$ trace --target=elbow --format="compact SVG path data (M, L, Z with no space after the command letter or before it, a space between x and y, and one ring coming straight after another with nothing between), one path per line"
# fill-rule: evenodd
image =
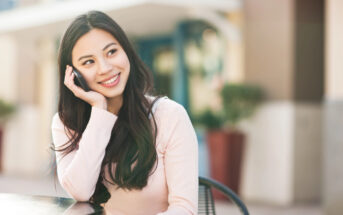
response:
M194 209L191 209L182 205L170 205L167 210L167 211L156 214L159 215L172 215L176 214L181 215L194 215L198 214L195 212L198 210Z
M90 200L90 196L83 195L85 196L81 195L72 195L71 193L71 197L78 202L88 202Z
M73 193L75 194L71 194L71 197L78 202L88 202L90 200L91 196L92 195L82 194L77 194Z
M61 180L61 185L66 192L75 200L79 202L85 202L89 201L92 196L94 192L94 190L91 190L81 186L77 187L75 186L71 183L69 181L66 177L63 177Z
M171 198L169 202L169 206L168 210L175 211L175 213L170 213L173 214L177 214L192 215L196 215L198 209L197 198L192 200L193 199L189 199L180 197L173 197L175 198Z

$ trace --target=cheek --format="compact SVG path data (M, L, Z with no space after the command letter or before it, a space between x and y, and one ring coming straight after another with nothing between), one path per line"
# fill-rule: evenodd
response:
M90 83L94 82L96 74L95 72L91 71L86 71L88 72L83 72L82 75L88 84L92 84Z
M124 54L122 54L115 59L115 61L116 65L117 65L122 68L128 71L130 71L130 63L128 58L127 55L123 53Z
M126 59L125 66L125 70L127 74L127 79L129 77L130 73L130 63L127 57Z
M129 74L130 70L130 63L128 59L128 57L126 63L126 68Z

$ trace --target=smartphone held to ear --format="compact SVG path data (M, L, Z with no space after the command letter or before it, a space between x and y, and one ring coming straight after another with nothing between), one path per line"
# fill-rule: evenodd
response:
M87 92L91 90L90 89L87 84L85 80L79 71L78 71L74 68L73 67L73 72L76 78L75 81L76 79L75 83L76 85L81 87L83 90Z

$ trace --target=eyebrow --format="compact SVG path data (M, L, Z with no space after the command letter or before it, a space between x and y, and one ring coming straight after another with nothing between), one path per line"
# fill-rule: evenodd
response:
M113 42L108 44L102 49L104 51L105 50L109 47L113 45L115 45L117 44ZM86 55L81 57L77 60L79 61L85 58L88 58L93 56L91 55Z
M109 47L113 45L117 45L115 44L117 43L114 42L110 43L103 48L103 51L107 49Z

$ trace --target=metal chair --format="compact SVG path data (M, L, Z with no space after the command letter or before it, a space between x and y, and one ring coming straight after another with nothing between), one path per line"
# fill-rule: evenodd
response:
M212 193L212 189L218 190L221 193L230 200L237 205L243 215L249 215L248 209L247 208L241 199L229 188L219 182L212 179L207 178L199 176L199 187L198 214L214 215L216 214L215 210L215 206L214 199Z

